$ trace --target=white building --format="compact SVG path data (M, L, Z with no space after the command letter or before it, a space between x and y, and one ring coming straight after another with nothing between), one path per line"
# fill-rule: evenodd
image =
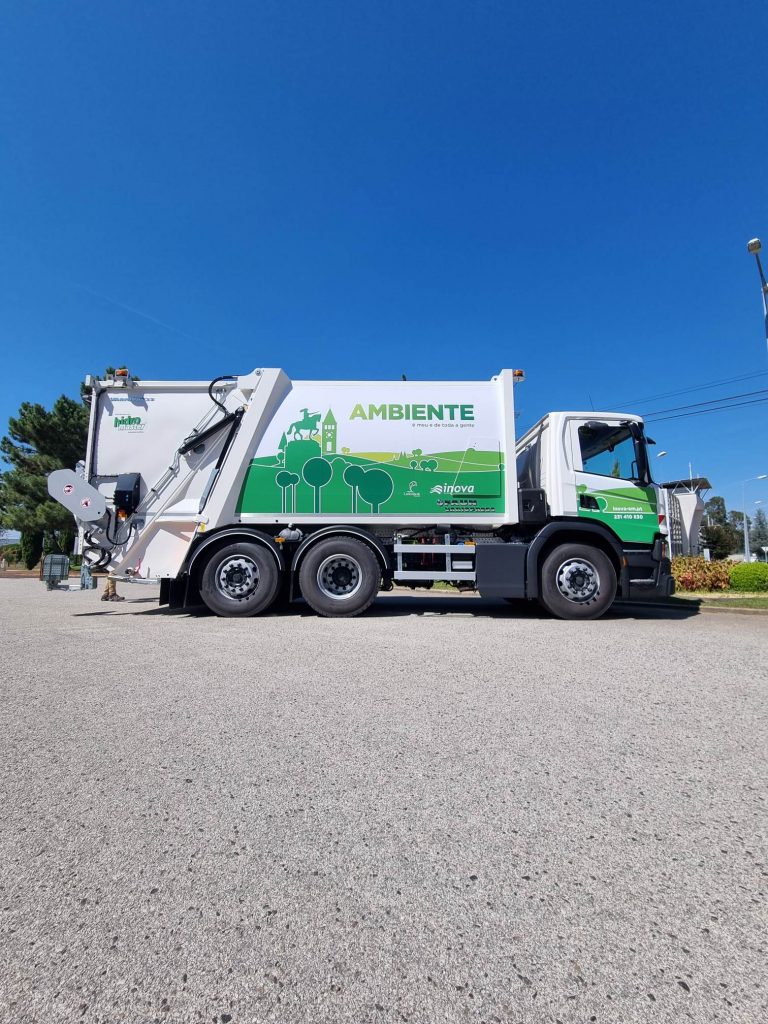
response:
M705 504L703 498L704 493L712 487L706 478L700 477L669 482L659 485L664 489L670 540L671 555L701 555L700 532Z

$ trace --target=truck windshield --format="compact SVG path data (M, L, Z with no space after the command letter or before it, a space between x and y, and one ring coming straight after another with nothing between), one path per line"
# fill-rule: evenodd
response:
M643 465L645 460L639 460L636 445L645 444L641 437L636 442L627 424L614 424L588 423L579 427L579 440L584 472L642 483L639 465Z

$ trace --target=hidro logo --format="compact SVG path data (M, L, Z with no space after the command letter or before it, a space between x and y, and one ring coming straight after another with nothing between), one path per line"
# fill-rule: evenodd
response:
M139 432L143 431L145 425L141 417L138 416L125 415L121 416L114 416L113 425L115 429L135 432Z

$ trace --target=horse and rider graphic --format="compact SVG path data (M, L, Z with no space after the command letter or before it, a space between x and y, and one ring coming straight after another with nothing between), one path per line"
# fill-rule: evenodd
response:
M295 440L304 440L308 439L317 432L321 418L321 413L310 413L306 407L301 410L302 418L290 424L286 432L286 437L291 437ZM302 437L302 432L306 432L306 437Z

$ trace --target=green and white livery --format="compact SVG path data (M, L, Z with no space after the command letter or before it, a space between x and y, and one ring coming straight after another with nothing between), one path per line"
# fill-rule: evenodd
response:
M382 589L398 584L430 587L438 580L491 597L536 599L561 618L595 618L617 598L661 596L672 591L658 487L651 481L642 419L622 413L551 412L516 440L514 390L523 375L507 369L487 381L293 381L280 369L259 369L245 375L202 381L134 381L126 371L106 381L86 380L92 395L88 446L81 472L59 470L49 478L49 492L75 514L87 559L130 580L160 579L162 602L184 606L201 599L220 615L254 615L271 607L278 597L303 598L321 615L359 615Z
M295 521L311 516L368 518L382 515L404 521L445 515L465 517L503 516L506 502L503 409L498 395L503 385L496 380L488 384L426 383L295 383L258 445L247 471L237 511L249 519L290 514Z

